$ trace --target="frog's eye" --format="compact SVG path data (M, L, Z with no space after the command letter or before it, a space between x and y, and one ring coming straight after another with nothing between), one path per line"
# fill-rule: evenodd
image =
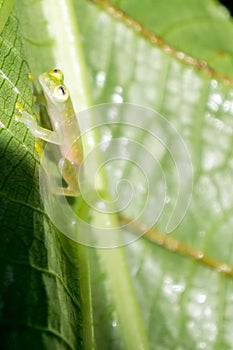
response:
M58 86L54 89L53 96L57 103L58 102L65 102L69 97L69 92L67 88L63 85L60 85Z
M49 73L49 74L58 80L62 82L63 82L64 77L62 71L59 69L56 68L52 69Z

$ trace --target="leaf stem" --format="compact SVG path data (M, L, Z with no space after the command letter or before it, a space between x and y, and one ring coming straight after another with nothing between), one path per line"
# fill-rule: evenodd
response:
M164 233L160 233L153 228L146 231L144 226L140 227L140 225L132 225L131 223L131 228L134 233L144 237L157 245L162 247L169 251L180 254L189 258L193 259L199 263L203 264L215 270L220 273L232 278L233 276L233 268L230 264L214 259L206 254L202 251L189 246L183 243L176 239L169 236ZM120 220L122 224L129 224L132 220L128 219L124 217L121 217Z
M55 63L64 71L66 85L69 87L75 110L78 111L85 109L91 106L91 95L88 83L88 75L81 43L81 39L74 11L72 0L60 0L56 1L52 0L46 1L44 0L42 4L44 13L46 17L48 29L51 36L54 40L53 52ZM137 300L128 268L127 261L125 255L124 248L115 248L113 249L99 249L97 252L101 265L101 269L105 270L107 288L116 307L117 312L120 325L120 330L125 347L124 348L129 350L134 349L148 349L149 347L147 338ZM84 340L84 348L89 350L94 347L95 343L93 325L93 317L90 313L93 312L91 298L94 298L91 288L90 267L91 261L87 261L89 254L89 248L84 246L79 246L79 256L81 256L80 273L80 284L83 306L83 314L88 313L90 315L83 318ZM105 216L109 226L114 227L118 227L118 220L115 215ZM105 217L96 213L93 219L97 227L106 225L104 222ZM92 148L98 143L98 135L93 133L93 139ZM84 141L84 149L91 151L90 144L86 146ZM102 183L106 183L102 172L103 179Z
M118 20L124 23L133 30L140 35L150 42L151 44L161 48L166 54L171 55L179 61L200 71L206 74L206 76L223 81L224 84L228 85L233 86L233 80L227 76L224 75L214 69L204 60L198 59L185 53L185 52L178 50L174 47L168 44L163 38L149 30L134 18L130 16L123 11L118 7L114 5L111 1L107 0L88 0L102 7L107 12L112 16Z
M72 0L51 0L47 1L43 0L42 5L44 15L47 21L47 28L54 44L53 47L53 55L56 66L62 69L65 79L66 84L69 88L75 111L78 112L91 106L91 95L87 77L84 54L82 48L80 35L74 8Z

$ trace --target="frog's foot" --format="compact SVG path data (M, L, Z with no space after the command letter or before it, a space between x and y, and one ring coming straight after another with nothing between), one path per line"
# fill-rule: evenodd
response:
M36 129L37 124L35 116L31 115L24 110L22 106L18 101L16 104L17 115L16 113L15 118L15 120L24 123L31 131L35 129Z
M67 184L67 187L58 188L54 189L54 193L58 194L62 194L66 196L79 196L80 194L79 184L78 179L78 168L66 158L61 158L58 165L61 174L63 178Z
M56 187L54 186L51 191L51 193L58 195L61 195L69 197L75 197L80 196L80 191L75 191L72 189L68 187L64 188L66 187Z
M35 142L35 148L40 158L42 157L44 148L44 144L43 140L39 139Z
M28 74L29 81L33 84L34 82L34 77L32 73L31 72L29 73Z
M80 192L79 190L75 190L71 188L67 187L59 187L54 184L55 183L50 182L49 185L49 192L53 194L58 195L70 197L75 197L80 196Z

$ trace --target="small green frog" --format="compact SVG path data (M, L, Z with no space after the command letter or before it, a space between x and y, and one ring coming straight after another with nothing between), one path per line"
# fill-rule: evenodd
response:
M61 156L58 166L63 177L67 184L67 187L59 187L52 189L52 192L58 194L68 196L76 196L80 195L80 191L78 181L78 170L83 158L83 153L82 144L80 138L80 131L78 122L74 117L75 115L68 88L64 84L64 77L62 71L56 68L48 72L43 73L38 77L45 97L47 112L49 116L53 131L40 126L35 116L28 113L24 110L20 103L16 103L16 108L18 112L15 119L25 124L34 136L45 141L59 145ZM39 143L35 143L39 154L41 153L38 147Z

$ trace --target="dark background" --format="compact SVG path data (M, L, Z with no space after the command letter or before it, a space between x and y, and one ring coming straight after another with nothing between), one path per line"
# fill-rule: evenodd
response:
M233 14L233 1L231 0L232 1L228 0L221 0L220 2L229 9L229 10L231 14L232 16Z

